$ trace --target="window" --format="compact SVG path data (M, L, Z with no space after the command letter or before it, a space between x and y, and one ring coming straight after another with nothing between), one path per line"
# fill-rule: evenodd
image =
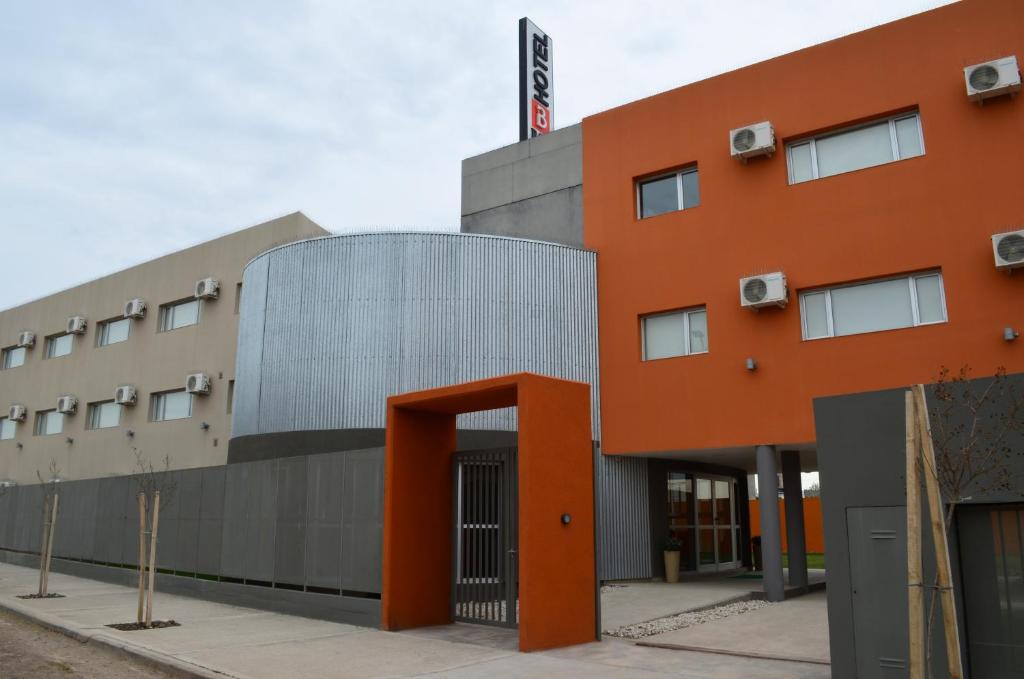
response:
M88 406L88 412L87 429L99 429L119 426L122 406L112 401L103 402L91 403Z
M63 431L64 418L64 414L60 413L55 410L48 410L44 411L37 411L35 418L35 435L47 435L58 434Z
M197 324L199 320L200 308L200 300L191 299L160 306L159 328L161 332Z
M229 380L228 384L228 388L226 410L227 414L231 414L233 411L233 402L234 396L235 380Z
M638 183L638 212L641 219L693 207L699 205L699 185L697 167L692 167L681 171L647 180Z
M242 282L238 282L236 286L236 292L234 308L234 313L239 314L242 295Z
M707 323L707 316L705 307L659 314L642 317L643 360L652 360L708 352Z
M790 185L922 155L924 151L919 113L914 112L824 135L787 144L787 151Z
M48 337L46 339L45 358L53 358L68 355L71 353L73 345L73 335L67 333Z
M131 319L127 318L120 318L107 321L100 323L98 329L97 346L101 347L126 341L129 336L131 323Z
M942 276L938 271L805 292L800 294L801 313L804 339L814 339L872 332L946 322L946 314Z
M0 440L9 440L14 438L16 433L17 422L11 420L7 417L2 417L0 420Z
M27 352L26 347L10 347L2 350L2 369L9 369L19 367L24 364Z
M164 421L190 418L192 414L192 394L182 390L152 394L151 399L151 421Z

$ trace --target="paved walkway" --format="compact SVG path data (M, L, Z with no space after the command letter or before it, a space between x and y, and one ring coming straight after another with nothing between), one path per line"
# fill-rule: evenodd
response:
M36 570L0 563L0 605L76 637L116 647L193 676L244 679L322 677L358 678L443 676L448 677L584 677L593 679L636 677L735 678L756 676L762 679L826 679L830 675L826 666L735 657L726 655L640 647L623 640L608 640L547 652L523 654L505 648L451 640L424 632L395 633L307 619L157 593L154 612L159 619L175 618L181 627L125 633L104 626L134 620L136 592L130 588L52 573L49 590L66 595L63 599L21 600L15 596L33 591L37 581Z
M728 653L756 654L765 657L799 659L826 664L830 661L827 610L825 592L816 592L750 612L641 639L641 645L651 644L663 647L715 649Z

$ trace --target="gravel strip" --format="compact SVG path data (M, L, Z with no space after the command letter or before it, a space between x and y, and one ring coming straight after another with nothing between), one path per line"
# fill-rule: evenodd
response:
M748 600L708 609L694 612L688 612L640 623L632 624L612 630L605 630L604 635L628 639L638 639L684 628L740 614L774 605L773 603L761 600Z

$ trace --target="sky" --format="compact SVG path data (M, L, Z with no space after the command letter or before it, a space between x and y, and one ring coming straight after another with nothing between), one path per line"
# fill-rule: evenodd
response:
M461 159L518 141L517 23L527 15L554 40L555 128L574 124L589 114L947 3L941 0L665 0L495 1L465 0L360 2L231 0L158 2L37 0L5 3L0 10L0 289L1 310L237 229L300 210L332 232L390 228L458 230Z

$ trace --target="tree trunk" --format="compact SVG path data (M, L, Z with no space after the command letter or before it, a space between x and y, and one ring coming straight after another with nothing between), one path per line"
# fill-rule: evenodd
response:
M153 497L152 518L150 541L150 546L148 592L145 615L145 627L151 627L152 620L153 597L155 574L156 556L159 514L160 496L160 491L154 491Z
M50 569L54 536L59 504L59 495L55 492L53 495L51 505L51 514L48 533L45 561L45 567L43 575L43 595L48 595L48 578Z
M39 577L37 592L37 596L43 596L45 591L45 580L44 575L46 563L46 549L48 542L49 521L50 507L50 496L44 491L44 502L42 514L42 530L40 546Z
M146 497L144 492L138 492L138 498L139 520L139 554L138 577L138 592L137 623L143 623L145 590L146 556Z

